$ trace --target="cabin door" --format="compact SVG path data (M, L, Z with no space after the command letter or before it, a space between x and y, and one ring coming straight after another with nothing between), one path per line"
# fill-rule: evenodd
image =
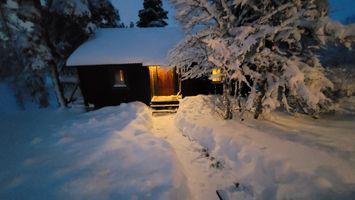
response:
M174 69L168 69L157 66L150 66L149 69L150 75L151 95L154 96L168 96L176 94L175 87L175 82Z

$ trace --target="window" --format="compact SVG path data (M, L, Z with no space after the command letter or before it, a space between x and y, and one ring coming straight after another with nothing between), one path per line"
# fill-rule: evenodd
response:
M212 76L211 76L213 84L214 83L220 83L222 82L222 78L221 69L216 67L215 66L212 70Z
M125 81L124 74L122 69L117 69L119 70L115 70L114 73L114 83L113 87L127 87Z

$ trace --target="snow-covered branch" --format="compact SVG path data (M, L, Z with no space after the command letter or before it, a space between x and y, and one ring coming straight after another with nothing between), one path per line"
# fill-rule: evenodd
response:
M192 34L171 52L171 63L183 69L184 77L189 78L198 77L210 71L213 66L219 66L222 70L225 80L233 80L239 83L245 83L240 90L249 91L246 95L246 102L242 109L256 112L256 117L260 114L266 114L278 107L284 107L288 110L297 112L301 110L309 114L315 114L326 108L330 101L323 93L327 88L331 88L332 84L324 75L323 68L316 55L315 49L324 47L327 43L335 41L342 43L350 47L355 35L354 27L341 25L330 21L327 16L327 4L325 0L306 1L296 0L292 1L272 0L258 1L242 0L170 0L176 9L176 17L188 31ZM193 62L198 64L191 67ZM298 107L302 105L302 110Z

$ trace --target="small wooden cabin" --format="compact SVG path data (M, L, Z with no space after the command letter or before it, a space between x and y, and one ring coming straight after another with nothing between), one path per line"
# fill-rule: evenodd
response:
M177 28L157 28L125 29L108 28L106 29L98 29L95 35L76 50L72 54L67 61L67 67L73 67L77 69L80 81L80 87L85 101L87 105L92 104L98 107L117 105L124 102L140 101L149 105L162 99L167 102L172 101L176 101L183 96L189 96L199 94L208 94L213 91L213 87L209 80L189 80L181 82L179 76L176 72L175 68L167 66L167 54L179 41L183 39L184 34Z

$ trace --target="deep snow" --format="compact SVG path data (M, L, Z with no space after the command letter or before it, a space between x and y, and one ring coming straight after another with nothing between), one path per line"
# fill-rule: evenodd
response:
M176 160L168 143L162 139L158 139L149 132L151 128L151 112L143 103L130 103L115 107L109 107L93 112L80 114L63 111L55 113L39 112L34 115L24 113L2 116L0 130L1 134L0 175L0 199L177 199L184 199L187 193L184 184L184 177L176 166Z
M0 199L217 199L216 189L227 199L355 199L355 126L353 114L324 116L318 120L302 116L291 116L279 113L270 121L254 120L248 119L242 122L237 119L225 122L216 113L213 106L214 96L197 96L183 99L177 114L152 116L148 107L137 102L110 107L87 113L74 110L0 113Z
M217 186L228 199L355 199L355 131L354 115L341 119L336 119L329 117L325 119L317 120L305 117L296 117L278 114L272 121L248 120L241 122L239 120L227 121L222 120L214 110L214 97L208 96L186 97L182 102L176 117L176 125L185 135L208 150L209 157L214 156L213 162L219 161L222 165L220 171L223 177ZM212 191L202 191L196 193L204 195L198 197L205 199L212 195ZM218 179L207 177L203 182L213 182ZM233 185L239 185L238 189Z

